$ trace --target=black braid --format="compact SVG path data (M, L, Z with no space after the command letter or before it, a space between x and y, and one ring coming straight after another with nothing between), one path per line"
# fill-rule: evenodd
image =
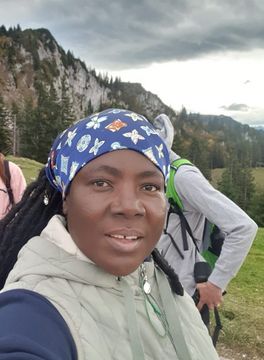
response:
M154 260L154 261L167 276L171 287L172 291L178 295L179 295L183 296L184 292L183 288L179 280L178 276L175 272L174 270L156 248L152 251L152 256Z
M13 267L17 259L18 251L26 244L29 239L37 235L39 235L53 215L58 214L62 214L62 201L61 194L50 185L45 175L45 169L41 169L37 180L28 185L20 202L13 207L0 223L0 289L3 287L9 272ZM49 201L48 205L45 205L43 201L45 193L48 195Z

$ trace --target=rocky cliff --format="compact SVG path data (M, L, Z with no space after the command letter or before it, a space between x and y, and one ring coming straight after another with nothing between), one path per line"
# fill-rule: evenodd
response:
M26 99L31 98L35 104L38 96L37 82L41 82L48 91L54 87L59 100L65 95L69 98L75 118L79 118L90 112L115 105L129 108L142 113L151 118L161 112L167 111L173 118L176 114L155 95L145 90L140 84L126 83L122 82L118 79L109 78L107 74L99 76L94 69L88 69L85 63L75 58L70 51L65 52L48 30L44 29L33 30L29 29L22 31L19 27L7 30L2 26L0 30L0 93L7 107L11 107L13 103L23 105Z

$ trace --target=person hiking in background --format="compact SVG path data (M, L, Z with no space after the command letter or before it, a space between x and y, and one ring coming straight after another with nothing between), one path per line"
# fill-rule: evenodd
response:
M20 203L16 205L0 223L0 283L5 286L0 294L0 359L85 360L105 359L126 360L217 360L218 356L203 322L190 296L184 292L177 275L155 248L162 231L166 215L165 187L170 165L169 154L165 144L145 117L128 110L108 109L75 123L57 137L52 146L46 167L41 171L37 180L28 186Z
M220 192L213 187L205 178L196 166L184 164L177 169L174 178L174 186L182 203L184 217L187 221L193 235L196 241L192 240L188 232L186 232L188 248L184 250L182 229L180 217L176 213L171 213L168 218L167 227L158 244L158 249L177 273L184 287L189 294L193 296L197 288L199 293L199 301L197 306L200 311L206 304L209 309L213 309L221 304L223 300L222 295L231 279L236 275L247 255L257 232L257 225L246 213L233 202ZM200 251L202 247L202 240L205 227L205 219L216 225L225 235L221 252L207 281L200 283L196 283L194 275L194 270L195 264L205 261L193 242L197 242L197 245ZM171 150L174 136L174 128L170 120L166 114L160 114L153 122L154 127L165 142L170 152L170 159L171 163L175 160L181 157ZM173 241L175 242L178 249L174 246Z
M12 207L12 206L20 201L24 191L26 187L26 181L23 174L21 170L17 165L12 162L5 159L4 155L0 151L0 220L5 216Z

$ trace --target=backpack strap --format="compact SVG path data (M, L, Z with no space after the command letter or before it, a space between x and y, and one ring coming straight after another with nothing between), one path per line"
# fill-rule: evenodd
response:
M167 215L166 225L164 230L164 234L168 235L176 250L182 259L184 259L184 256L178 246L170 233L168 232L167 231L169 220L170 215L175 212L172 205L170 205ZM171 200L170 198L169 201Z
M183 213L183 212L179 207L177 203L175 203L174 199L170 198L169 199L171 213L174 213L178 215L180 219L181 227L181 231L183 242L183 247L185 251L189 249L188 245L187 236L186 234L188 233L192 240L195 247L198 252L200 252L197 244L197 240L194 236L191 229L189 224L186 218Z
M7 190L7 191L9 198L10 203L13 207L14 203L14 198L12 189L10 184L11 182L11 176L10 171L9 164L8 160L4 160L5 179L5 183Z
M193 166L193 165L189 160L182 158L180 158L175 160L171 163L170 168L171 168L167 185L166 195L168 199L171 198L177 203L178 207L182 210L183 210L183 205L181 200L176 190L174 181L175 175L179 167L183 165L189 165Z
M175 187L174 179L177 171L180 166L184 165L188 165L193 166L193 164L188 160L183 158L179 158L171 163L171 168L167 185L166 195L169 201L170 205L170 209L168 217L170 213L175 213L179 216L181 225L181 231L183 242L183 248L185 251L188 250L188 244L187 237L186 233L188 232L195 246L197 251L200 252L197 245L197 241L194 236L188 222L185 217L183 213L183 205ZM175 249L179 252L178 248Z

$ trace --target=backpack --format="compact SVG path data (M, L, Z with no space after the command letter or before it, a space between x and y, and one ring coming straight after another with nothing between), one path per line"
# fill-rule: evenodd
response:
M9 200L12 207L14 204L14 198L12 189L10 184L11 182L11 176L9 166L9 162L6 160L4 160L4 164L5 178L5 185L7 189L7 194L8 192Z
M189 225L185 217L183 212L184 210L182 202L175 188L174 178L179 167L183 165L194 166L189 160L180 158L172 162L168 181L167 186L166 195L169 201L170 205L169 213L175 213L179 216L181 225L181 230L183 242L183 249L186 250L188 249L187 236L187 232L192 240L197 250L209 264L213 268L221 252L221 251L225 236L223 232L214 224L213 224L207 219L205 219L204 229L203 233L201 250L198 249L197 242Z

